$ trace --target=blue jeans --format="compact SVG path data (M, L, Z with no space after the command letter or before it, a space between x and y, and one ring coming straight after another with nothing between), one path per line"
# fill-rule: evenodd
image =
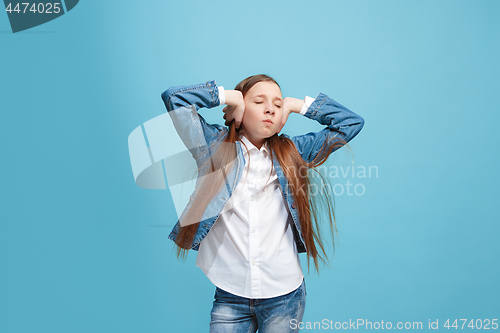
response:
M306 291L305 280L303 280L301 285L295 290L285 295L263 299L251 299L237 296L216 287L215 298L211 312L210 333L240 333L257 332L257 328L260 333L278 333L299 332L298 328L291 330L291 320L295 319L295 323L301 322L304 313L306 300Z

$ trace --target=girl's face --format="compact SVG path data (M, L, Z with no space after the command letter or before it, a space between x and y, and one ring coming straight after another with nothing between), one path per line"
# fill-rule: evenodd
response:
M248 90L244 98L245 105L245 109L242 121L245 136L259 149L266 139L277 133L280 127L282 118L282 107L283 103L281 91L278 85L273 82L267 81L262 81L255 84L252 88Z

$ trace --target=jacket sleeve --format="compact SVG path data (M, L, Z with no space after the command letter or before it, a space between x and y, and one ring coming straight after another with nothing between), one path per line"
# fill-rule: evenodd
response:
M197 113L200 108L212 108L220 105L219 94L215 80L199 84L187 86L179 86L171 87L162 93L162 98L176 130L181 139L196 159L202 153L206 150L208 146L216 140L227 129L217 124L208 124L202 116Z
M335 146L332 152L340 148L345 143L350 141L360 132L364 125L364 119L344 106L322 93L321 92L310 106L305 114L306 117L317 121L321 124L327 127L318 132L311 132L304 135L295 136L291 138L303 159L310 163L317 156L327 139L333 139L337 138L341 144Z

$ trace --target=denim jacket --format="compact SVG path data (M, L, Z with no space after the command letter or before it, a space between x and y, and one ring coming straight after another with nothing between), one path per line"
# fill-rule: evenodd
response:
M162 98L177 131L183 141L191 152L199 167L209 158L211 157L216 146L222 142L228 133L228 128L217 124L208 124L205 120L197 111L201 108L211 108L219 106L220 102L216 83L214 79L201 84L171 87L162 93ZM292 137L283 134L292 140L301 156L305 161L310 162L316 157L327 137L337 137L348 142L357 135L364 125L364 119L324 94L320 93L309 107L305 116L326 126L323 130ZM226 184L210 202L200 222L190 249L197 251L200 243L208 233L221 213L232 193L240 181L245 164L241 142L236 141L237 155L236 167L227 175ZM294 239L299 253L306 252L305 243L302 236L301 227L293 197L286 178L276 157L273 152L272 160L287 207L293 219L293 228ZM174 242L180 228L180 224L178 220L169 236ZM192 203L193 195L184 212L185 213Z

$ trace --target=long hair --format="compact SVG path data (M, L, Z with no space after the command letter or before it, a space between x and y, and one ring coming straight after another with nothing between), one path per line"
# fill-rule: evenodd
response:
M325 163L331 152L346 144L344 140L332 135L326 140L314 160L310 162L305 161L300 155L294 143L283 135L275 134L267 139L269 149L276 157L288 181L298 213L302 234L307 254L308 271L311 257L313 260L316 271L319 272L319 261L327 265L329 260L321 235L319 222L322 216L322 212L326 213L333 249L335 241L336 225L334 210L334 198L327 180L315 168ZM229 130L221 145L199 170L204 175L193 201L184 219L189 225L181 227L176 238L177 252L178 257L186 258L197 231L203 213L214 196L220 191L225 177L234 168L236 159L236 147L235 143L239 138L240 132L245 129L243 125L236 129L233 121L229 126ZM244 96L256 83L264 81L272 82L280 86L274 79L263 74L248 77L239 83L234 89L241 91ZM321 195L312 195L311 190L312 183L321 191ZM313 172L317 177L311 177Z

